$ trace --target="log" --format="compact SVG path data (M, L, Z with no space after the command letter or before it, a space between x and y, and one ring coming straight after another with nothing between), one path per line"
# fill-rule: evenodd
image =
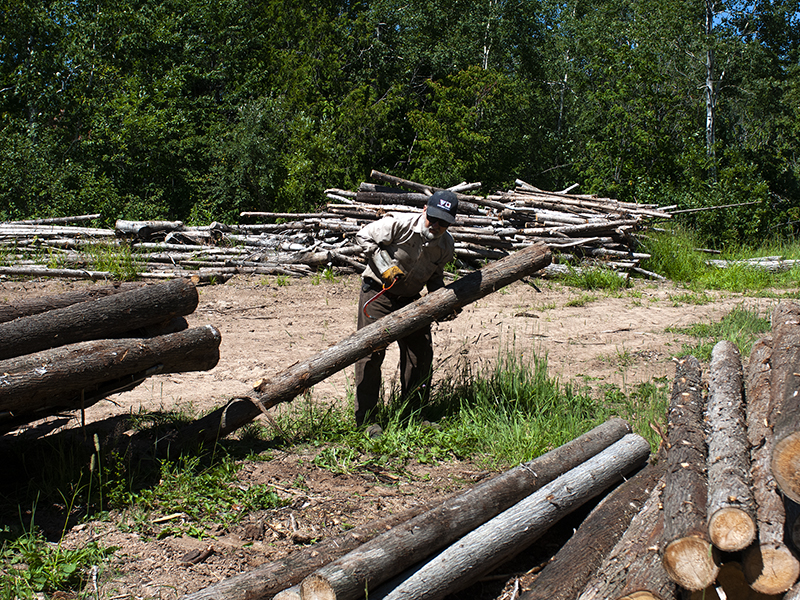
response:
M369 594L370 598L393 600L413 598L417 600L437 600L463 589L499 565L527 548L558 521L617 483L627 474L643 465L650 455L650 444L637 434L629 434L608 448L533 493L499 515L461 538L442 552L427 561L399 585L391 589L381 588ZM324 579L333 594L304 595L306 579L300 585L304 600L327 598L347 600L358 596L340 594L338 579ZM320 570L317 574L316 585L321 584Z
M773 371L776 364L780 369L781 359L776 357L775 348L784 347L778 340L768 337L755 343L751 352L746 381L748 438L751 448L751 470L756 508L758 542L746 550L742 558L744 574L752 589L765 594L777 594L787 591L794 583L800 573L800 565L784 542L785 509L770 467L772 452L772 431L770 427L770 416L774 411L774 403L779 399L772 385L781 377ZM776 338L783 335L782 327L775 327L775 312L773 318L773 328Z
M713 544L722 551L732 552L742 550L752 543L756 535L755 509L750 472L749 447L747 440L744 406L744 389L741 359L738 349L732 342L723 339L714 346L711 359L707 414L709 426L708 438L708 499L707 508L709 536Z
M113 388L134 382L129 377L141 378L152 374L213 369L219 358L220 333L212 326L208 325L150 339L97 340L62 346L54 349L0 361L0 409L7 420L34 420L63 409L79 409L99 400L98 391L107 389L106 383L113 382Z
M112 273L108 271L93 271L81 269L53 269L43 266L0 266L0 275L26 277L49 277L96 280L112 280L114 277Z
M431 507L428 505L423 504L387 517L360 525L341 535L323 540L315 544L295 551L284 558L261 565L249 571L230 577L196 592L184 596L182 600L253 600L268 597L279 592L288 586L293 586L315 570L353 550L372 539L408 521Z
M633 518L641 511L665 469L664 460L657 460L616 488L597 505L581 524L575 533L540 573L529 590L521 595L519 600L573 600L583 590L606 557L627 530Z
M783 597L779 595L763 594L752 589L747 582L739 562L726 562L721 567L715 584L707 589L691 593L687 600L779 600Z
M187 426L179 432L172 445L206 443L225 436L251 421L264 411L280 403L290 401L314 385L380 348L384 348L396 340L416 331L493 292L516 280L539 271L550 262L551 254L544 244L536 244L470 274L363 328L337 344L302 362L296 364L263 383L247 397L234 398L225 406Z
M773 347L773 373L771 383L772 393L777 396L773 403L773 413L771 417L773 432L771 466L772 473L781 492L797 503L800 503L800 304L781 302L773 314L773 335L775 343Z
M702 382L700 362L694 357L690 356L678 361L668 412L668 436L667 469L663 496L664 516L664 547L662 553L663 566L671 579L679 585L691 591L704 589L714 582L719 568L716 551L709 540L707 526L707 483L705 473L707 457L703 424Z
M667 574L660 557L659 548L664 525L664 514L661 508L664 479L662 478L652 488L642 509L632 520L628 528L606 558L594 576L579 595L578 600L634 599L674 600L677 596L677 586Z
M198 304L198 295L195 286L185 279L177 279L164 284L144 286L116 294L21 318L0 324L0 360L87 340L113 337L134 329L153 325L192 313Z
M121 219L116 221L115 226L116 232L122 235L132 235L144 240L148 240L157 232L166 232L180 230L184 227L183 222L179 221L130 221Z
M440 505L368 543L324 568L324 572L335 573L336 578L349 586L345 592L349 595L362 593L366 582L372 587L384 582L484 523L569 470L581 464L630 433L630 426L623 420L614 418L571 441L543 455L484 482L447 500ZM355 571L359 574L348 579L346 574Z
M0 304L0 324L9 321L22 317L33 315L83 302L92 300L142 287L145 283L139 282L126 282L103 286L87 286L80 289L56 295L28 297L22 300L7 304Z

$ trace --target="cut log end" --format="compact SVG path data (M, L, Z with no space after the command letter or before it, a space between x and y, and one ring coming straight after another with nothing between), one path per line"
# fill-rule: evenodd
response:
M709 520L708 527L710 540L718 549L728 552L740 551L747 547L755 540L756 532L756 525L753 519L747 512L735 507L725 507L715 512Z
M695 536L687 536L673 541L665 548L663 556L663 565L670 579L682 587L690 591L698 591L711 585L716 579L719 569L716 552L709 541Z
M743 560L743 569L745 577L752 588L759 593L772 595L784 593L792 587L800 575L800 564L789 549L785 546L755 545L745 552Z
M336 594L333 588L327 580L315 574L312 574L304 579L299 585L300 597L303 600L336 600Z
M771 464L772 472L778 486L782 492L796 503L800 503L800 432L796 432L785 437L775 444L773 448Z

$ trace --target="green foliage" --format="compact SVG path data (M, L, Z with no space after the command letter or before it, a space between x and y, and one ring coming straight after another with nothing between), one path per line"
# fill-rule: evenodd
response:
M68 549L59 544L47 542L36 528L29 530L16 537L7 530L0 532L0 537L4 540L0 549L0 592L4 598L31 599L37 598L43 593L82 591L90 579L93 568L98 572L104 563L118 548L112 547L103 547L95 541L76 549Z
M623 276L611 269L601 266L594 266L578 269L570 267L567 273L560 277L559 279L568 285L591 291L605 290L608 291L618 291L626 288L630 286L630 282Z
M769 319L763 316L756 310L749 309L744 306L740 306L731 311L717 323L701 323L682 328L670 328L668 331L690 335L699 339L697 345L684 345L681 351L680 356L693 355L700 360L706 362L710 361L712 351L714 346L721 340L728 340L735 344L743 357L748 357L752 346L762 335L770 330L771 325Z

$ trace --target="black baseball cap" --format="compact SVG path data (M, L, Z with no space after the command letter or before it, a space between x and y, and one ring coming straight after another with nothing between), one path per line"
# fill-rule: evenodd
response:
M446 190L442 190L434 193L428 200L426 214L431 217L443 220L449 224L453 224L456 219L456 215L459 201L457 195L453 192Z

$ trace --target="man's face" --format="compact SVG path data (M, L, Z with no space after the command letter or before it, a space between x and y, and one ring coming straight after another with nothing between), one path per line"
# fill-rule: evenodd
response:
M435 239L442 236L449 226L449 224L443 220L427 216L427 206L425 209L425 236L429 239Z

